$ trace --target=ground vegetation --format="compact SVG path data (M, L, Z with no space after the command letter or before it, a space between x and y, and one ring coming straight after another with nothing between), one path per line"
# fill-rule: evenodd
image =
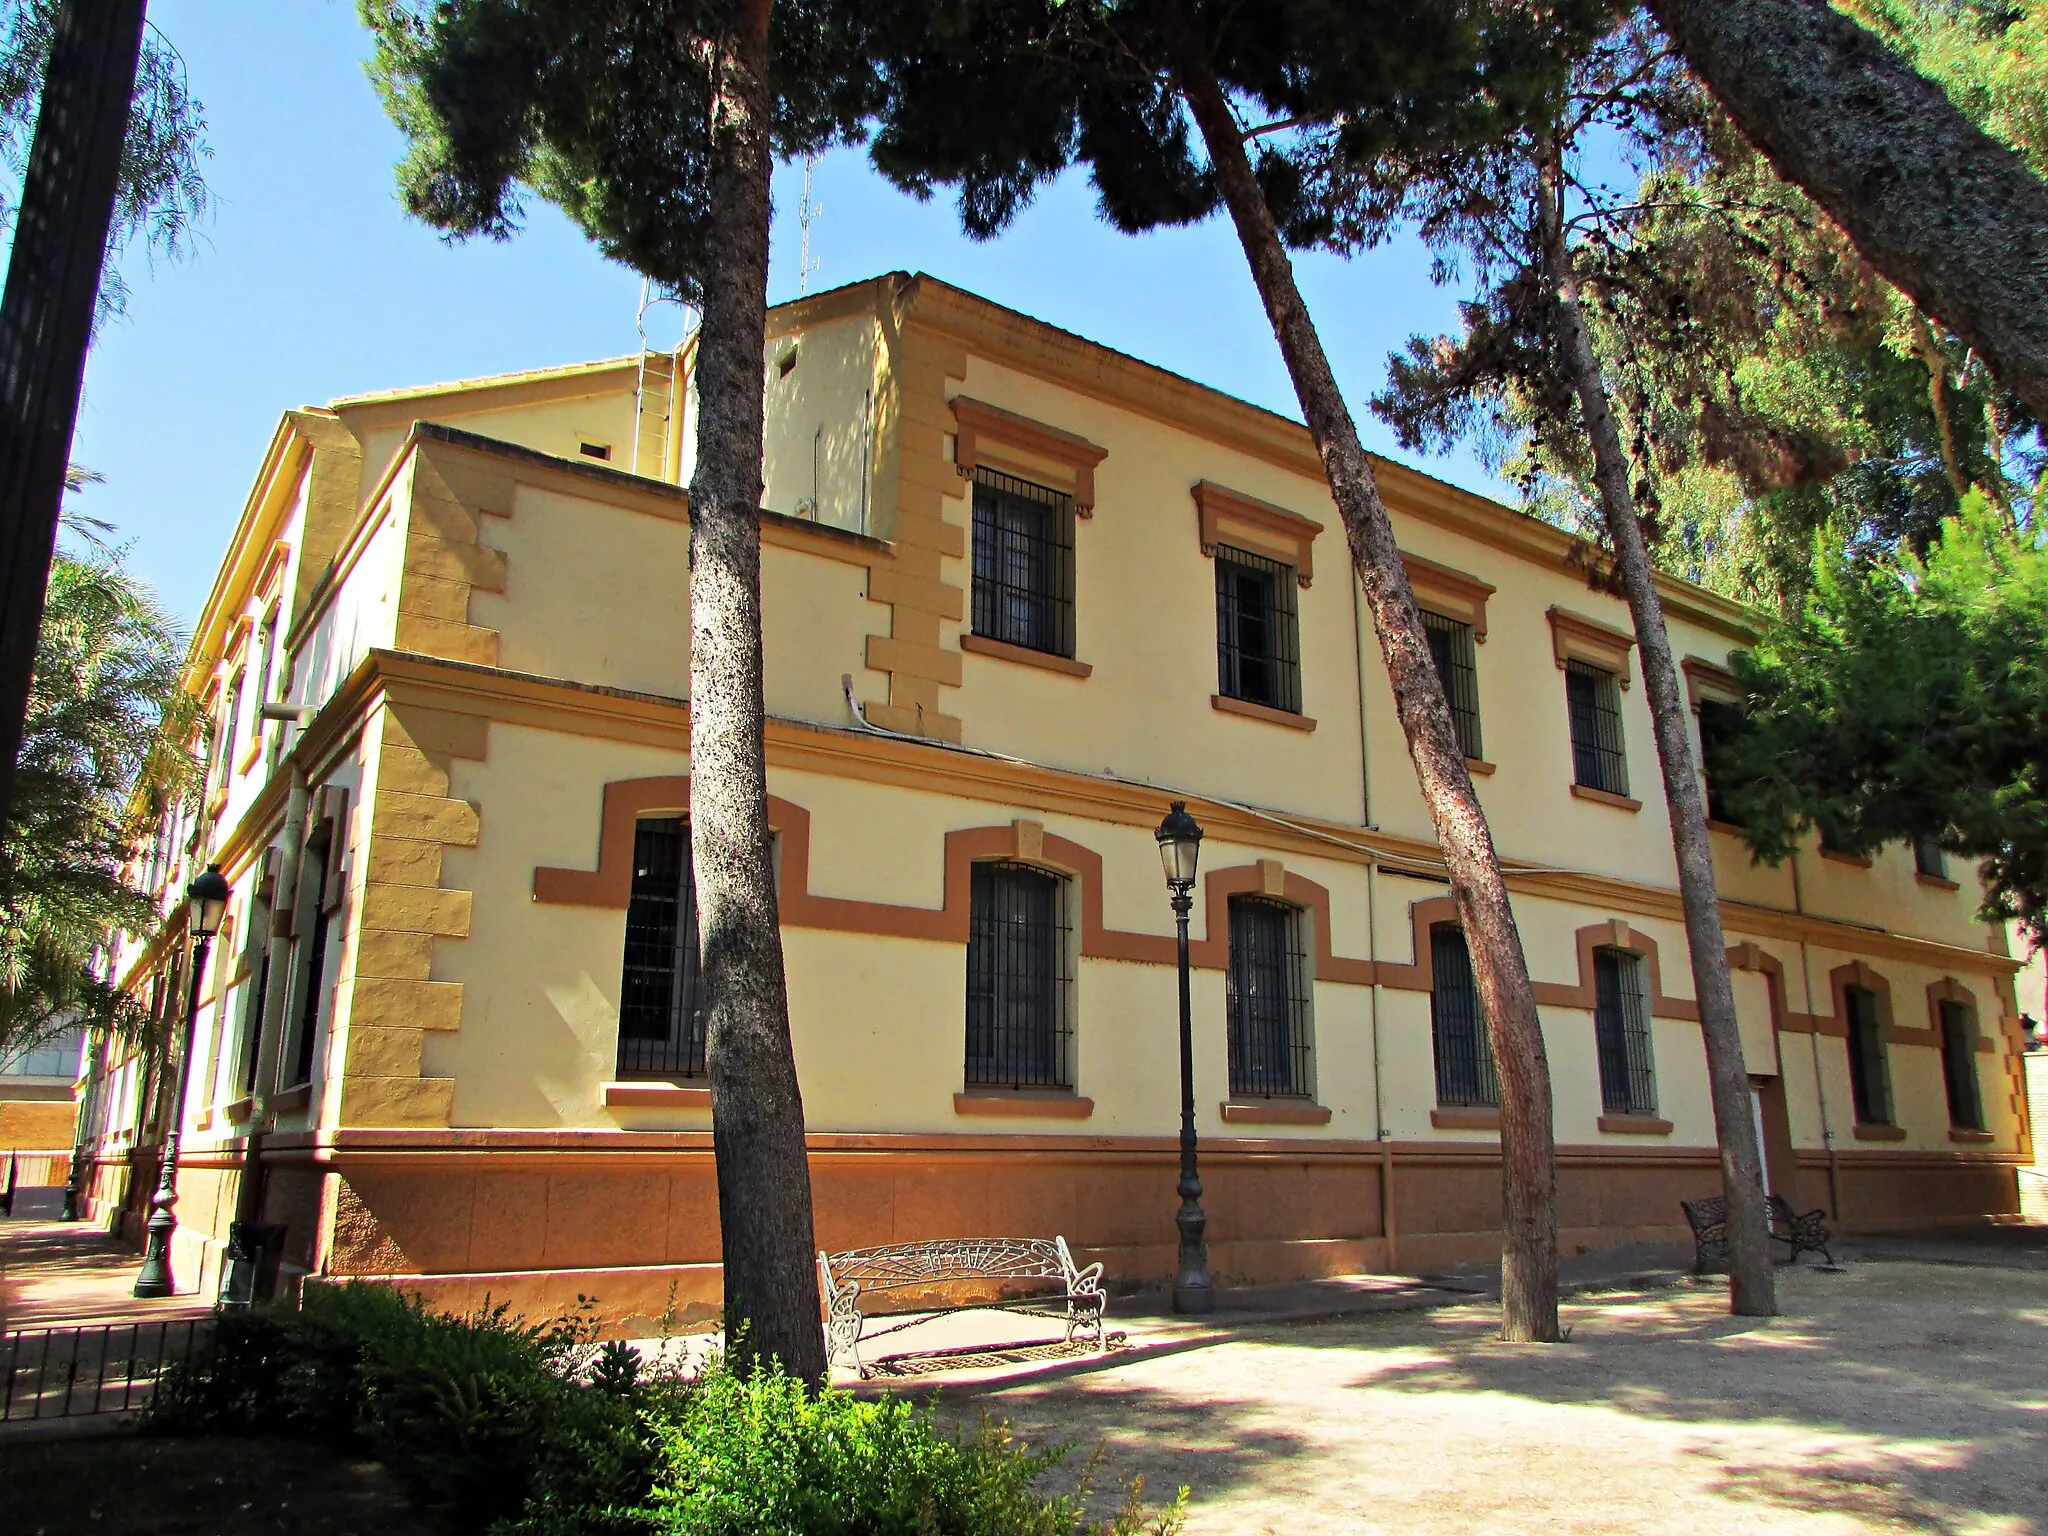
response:
M732 1370L717 1353L686 1358L659 1344L651 1367L627 1344L601 1344L581 1314L534 1326L492 1307L461 1317L436 1314L387 1286L361 1283L309 1290L301 1309L224 1314L209 1347L157 1389L146 1427L162 1436L284 1436L380 1462L437 1530L456 1536L920 1536L1168 1536L1181 1526L1181 1501L1150 1509L1135 1483L1101 1518L1091 1517L1092 1467L1068 1494L1041 1493L1040 1485L1067 1457L1064 1448L1029 1449L988 1419L954 1436L940 1431L931 1412L892 1398L862 1399L794 1379L772 1364Z

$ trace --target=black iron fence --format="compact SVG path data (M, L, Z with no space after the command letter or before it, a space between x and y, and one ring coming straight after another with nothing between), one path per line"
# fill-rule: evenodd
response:
M0 1336L0 1421L10 1422L124 1412L142 1407L166 1368L190 1355L207 1337L213 1321L209 1316L158 1321L20 1331Z

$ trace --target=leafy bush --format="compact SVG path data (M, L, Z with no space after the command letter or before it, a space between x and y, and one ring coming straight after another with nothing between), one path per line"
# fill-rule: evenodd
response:
M1084 1536L1128 1536L1179 1531L1185 1492L1168 1508L1149 1513L1142 1505L1142 1484L1133 1483L1124 1507L1109 1522L1090 1524L1085 1513L1093 1462L1073 1495L1048 1498L1033 1489L1066 1456L1066 1447L1037 1452L1013 1442L1006 1429L985 1419L975 1435L956 1440L941 1432L931 1411L894 1398L861 1401L834 1389L814 1394L773 1368L741 1376L714 1362L681 1398L679 1414L654 1425L663 1461L650 1501L650 1524L664 1536Z
M170 1374L152 1397L148 1427L166 1433L282 1433L353 1447L389 1466L425 1510L454 1532L482 1531L534 1509L574 1508L580 1532L613 1528L607 1509L631 1507L643 1497L654 1470L652 1442L639 1414L659 1388L618 1363L619 1351L597 1352L580 1318L539 1328L519 1323L502 1306L459 1318L440 1315L386 1286L362 1284L310 1289L302 1309L223 1314L211 1349ZM639 1528L637 1519L623 1519L616 1528Z
M719 1360L691 1379L643 1369L629 1346L597 1344L586 1318L526 1326L501 1307L446 1317L383 1285L358 1284L309 1290L302 1309L223 1314L210 1348L168 1374L149 1403L147 1426L159 1433L285 1434L355 1449L389 1466L425 1511L451 1532L525 1536L1141 1536L1179 1531L1182 1503L1148 1512L1135 1484L1117 1515L1091 1524L1086 1511L1094 1463L1083 1470L1076 1493L1055 1497L1033 1491L1067 1450L1030 1450L987 1421L972 1436L949 1438L929 1411L894 1399L863 1401L834 1390L815 1394L777 1370L738 1375Z

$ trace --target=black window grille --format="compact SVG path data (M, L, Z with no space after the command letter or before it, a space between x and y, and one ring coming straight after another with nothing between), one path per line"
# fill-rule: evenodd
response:
M1244 1095L1308 1097L1312 1094L1308 1006L1308 967L1301 936L1301 913L1289 905L1253 897L1233 897L1229 903L1230 963L1227 980L1228 1048L1231 1093Z
M321 1005L330 922L325 900L331 850L331 835L321 835L306 848L304 877L310 881L312 917L302 963L304 979L291 1084L310 1083Z
M1425 632L1451 711L1462 754L1470 759L1483 759L1476 668L1476 654L1472 625L1424 610L1422 616Z
M1074 510L1070 495L985 468L977 468L973 493L973 634L1025 648L1070 657L1074 651Z
M965 1079L969 1084L1002 1087L1070 1087L1070 1002L1068 886L1063 878L1026 865L988 862L973 865L968 953Z
M1862 987L1850 986L1844 989L1849 1034L1848 1045L1853 1107L1857 1124L1888 1125L1893 1121L1887 1056L1883 1038L1883 1027L1876 993Z
M1603 1106L1609 1114L1655 1114L1657 1103L1649 1012L1643 985L1642 957L1627 951L1600 948L1594 952L1596 991L1596 1037Z
M622 1078L700 1076L705 1073L705 1033L702 1005L699 942L689 827L682 818L644 818L638 822L624 946L617 1070Z
M1301 710L1296 597L1297 574L1292 567L1240 550L1220 546L1215 555L1220 695L1293 713Z
M1742 825L1740 817L1729 808L1726 799L1726 774L1723 763L1727 747L1741 727L1742 714L1739 706L1724 701L1702 700L1697 708L1709 819L1728 825Z
M244 1096L252 1094L256 1085L260 1058L263 1021L270 978L270 955L268 943L262 940L255 984L249 991L245 1011L243 1035L243 1059L241 1073L241 1091ZM265 920L258 933L267 933L269 923Z
M1936 879L1948 879L1947 855L1939 839L1935 837L1922 837L1914 839L1913 848L1917 874Z
M1955 1129L1979 1131L1985 1129L1976 1061L1975 1034L1971 1009L1960 1003L1944 1000L1939 1005L1943 1073L1951 1124Z
M1448 1106L1498 1107L1499 1099L1495 1064L1463 930L1455 923L1439 923L1430 929L1433 987L1431 1002L1433 1039L1438 1104Z
M1567 660L1565 671L1576 784L1624 797L1629 792L1618 693L1618 680L1612 672L1575 660Z

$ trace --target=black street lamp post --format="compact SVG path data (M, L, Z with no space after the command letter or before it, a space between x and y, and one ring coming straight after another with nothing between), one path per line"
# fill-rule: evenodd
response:
M189 1074L197 1012L211 940L219 930L231 892L217 865L211 865L187 887L188 932L194 944L190 990L183 1025L177 1078L164 1145L158 1186L152 1198L144 1257L132 1293L137 1298L169 1297L175 1293L169 1247L175 1227L176 1179L184 1108L189 1086Z
M1206 1218L1201 1206L1202 1187L1197 1170L1197 1137L1195 1128L1189 949L1189 924L1202 830L1186 810L1185 802L1174 801L1156 833L1177 926L1181 1111L1179 1193L1181 1202L1175 1218L1179 1233L1178 1265L1172 1297L1175 1313L1204 1314L1214 1310L1215 1296L1208 1269L1205 1241Z

